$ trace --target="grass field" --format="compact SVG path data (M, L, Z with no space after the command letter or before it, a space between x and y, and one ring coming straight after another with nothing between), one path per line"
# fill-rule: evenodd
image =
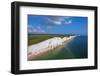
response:
M60 38L64 37L72 36L70 35L65 35L53 34L29 34L28 37L28 46L34 44L38 43L45 40L55 37L62 37Z

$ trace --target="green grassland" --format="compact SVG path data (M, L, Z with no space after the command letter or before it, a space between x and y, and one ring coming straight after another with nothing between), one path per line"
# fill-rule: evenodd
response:
M60 38L64 37L67 37L71 35L65 35L53 34L28 34L28 46L34 44L38 43L45 40L55 37L62 37Z

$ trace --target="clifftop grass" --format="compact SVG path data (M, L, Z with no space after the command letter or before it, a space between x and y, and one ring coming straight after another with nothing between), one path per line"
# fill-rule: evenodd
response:
M35 44L48 39L55 37L62 37L60 38L64 37L67 37L71 35L64 35L52 34L31 34L29 35L28 36L28 45L30 45Z

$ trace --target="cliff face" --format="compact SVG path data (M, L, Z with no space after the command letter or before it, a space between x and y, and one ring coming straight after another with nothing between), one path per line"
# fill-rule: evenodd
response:
M65 38L56 37L46 40L36 44L32 45L28 47L28 59L32 59L33 57L34 55L34 57L39 54L50 51L51 49L51 51L55 48L59 47L59 46L63 45L64 42L68 42L76 36L71 36L69 37L63 37Z

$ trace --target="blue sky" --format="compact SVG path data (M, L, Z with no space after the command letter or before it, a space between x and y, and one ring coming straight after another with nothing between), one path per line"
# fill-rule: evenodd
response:
M87 17L83 17L71 16L53 16L39 15L28 15L28 33L31 34L74 34L78 35L76 34L81 35L87 35L88 18Z

